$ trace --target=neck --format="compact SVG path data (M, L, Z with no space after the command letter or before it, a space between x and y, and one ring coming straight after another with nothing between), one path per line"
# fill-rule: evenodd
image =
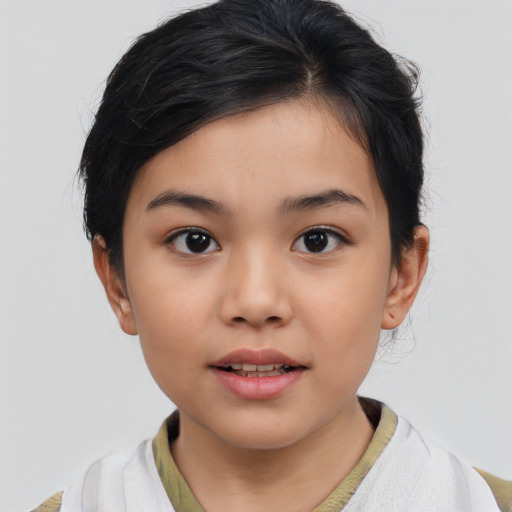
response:
M327 423L308 436L288 446L275 449L249 449L228 444L197 424L182 412L180 418L180 435L171 447L176 464L198 500L208 512L243 510L248 512L265 510L269 512L286 510L290 512L310 511L322 502L350 472L364 453L373 435L373 430L356 397L352 402Z

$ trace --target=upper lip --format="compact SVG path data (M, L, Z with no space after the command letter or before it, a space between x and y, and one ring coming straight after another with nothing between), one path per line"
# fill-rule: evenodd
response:
M228 366L235 363L242 363L258 365L263 365L272 363L293 366L306 366L274 349L267 348L258 350L248 349L242 349L234 350L211 364L211 366L218 367Z

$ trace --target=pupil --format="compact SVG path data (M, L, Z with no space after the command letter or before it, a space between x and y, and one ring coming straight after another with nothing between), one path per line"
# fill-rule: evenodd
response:
M320 231L309 232L305 237L305 245L309 251L314 252L319 252L326 248L328 242L326 234Z
M193 252L196 253L202 252L208 248L210 244L210 237L202 233L195 232L197 233L190 233L187 235L186 242L188 249Z

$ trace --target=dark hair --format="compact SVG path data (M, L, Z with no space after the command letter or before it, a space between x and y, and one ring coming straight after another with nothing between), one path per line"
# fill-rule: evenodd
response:
M418 102L415 97L417 74L415 66L395 58L375 42L372 37L336 4L322 0L221 0L214 4L179 15L138 38L109 76L103 98L85 145L80 165L80 174L85 186L84 218L86 231L90 240L99 234L105 241L113 265L123 268L122 230L125 207L135 175L142 165L161 150L174 144L212 120L288 99L310 96L327 101L337 109L343 123L373 159L377 178L388 206L392 254L395 261L399 261L403 248L413 243L414 229L419 223L419 206L423 175L423 139L418 114Z

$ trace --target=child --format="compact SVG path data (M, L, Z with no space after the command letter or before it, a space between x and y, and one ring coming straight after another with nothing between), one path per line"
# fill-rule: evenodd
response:
M397 328L412 305L427 267L429 233L420 221L419 206L423 174L423 141L414 94L416 76L413 66L401 66L336 5L316 0L227 0L178 16L140 38L114 69L83 153L80 171L85 185L85 225L92 244L95 267L123 331L139 335L147 365L159 386L179 409L166 420L156 437L132 450L96 461L83 476L39 508L45 511L308 511L403 510L426 511L497 511L511 508L512 484L479 471L421 438L412 427L383 404L355 394L373 361L381 330Z

